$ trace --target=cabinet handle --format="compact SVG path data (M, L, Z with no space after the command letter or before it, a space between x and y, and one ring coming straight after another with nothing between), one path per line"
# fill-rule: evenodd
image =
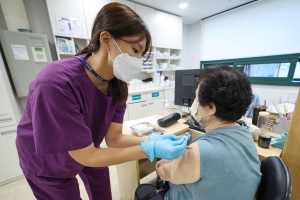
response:
M2 118L4 119L0 119L0 123L8 122L13 121L13 118Z
M16 134L16 130L8 130L10 131L5 131L1 132L1 136L6 136L12 134Z
M144 107L148 105L147 104L143 104L140 106Z
M149 105L153 105L155 103L152 102L150 103L149 104Z

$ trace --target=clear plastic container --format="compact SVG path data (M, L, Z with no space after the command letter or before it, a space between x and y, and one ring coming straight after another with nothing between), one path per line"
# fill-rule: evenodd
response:
M269 128L268 130L268 122L270 114L269 112L259 112L259 115L257 121L257 127L259 127L263 133L266 132L268 132Z

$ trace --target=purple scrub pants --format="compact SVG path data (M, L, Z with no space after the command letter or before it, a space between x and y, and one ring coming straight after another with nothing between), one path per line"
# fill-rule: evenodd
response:
M27 181L29 184L35 196L39 200L81 200L80 196L79 187L76 177L62 179L58 179L45 177L26 177ZM84 184L88 194L90 200L112 200L110 182L109 175L109 171L108 167L96 168L84 167L82 171L78 173Z

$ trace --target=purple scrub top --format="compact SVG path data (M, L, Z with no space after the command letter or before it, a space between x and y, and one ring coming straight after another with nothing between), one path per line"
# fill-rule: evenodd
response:
M79 149L89 146L93 142L98 149L107 132L111 122L119 123L123 123L123 118L126 107L126 103L120 106L114 103L112 93L112 88L110 84L107 97L99 90L95 86L86 74L84 64L77 57L53 62L48 64L42 69L34 80L30 83L29 90L23 115L17 129L17 135L16 144L19 156L21 168L26 176L42 177L61 178L68 178L76 176L84 167L71 158L67 151ZM81 55L81 57L86 57L86 55Z

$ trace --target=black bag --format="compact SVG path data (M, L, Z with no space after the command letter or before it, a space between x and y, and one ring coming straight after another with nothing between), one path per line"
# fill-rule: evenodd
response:
M149 184L143 184L139 186L136 190L135 195L135 200L163 200L166 193L170 188L169 183L168 181L161 180L159 176L158 175L156 182L156 186Z

